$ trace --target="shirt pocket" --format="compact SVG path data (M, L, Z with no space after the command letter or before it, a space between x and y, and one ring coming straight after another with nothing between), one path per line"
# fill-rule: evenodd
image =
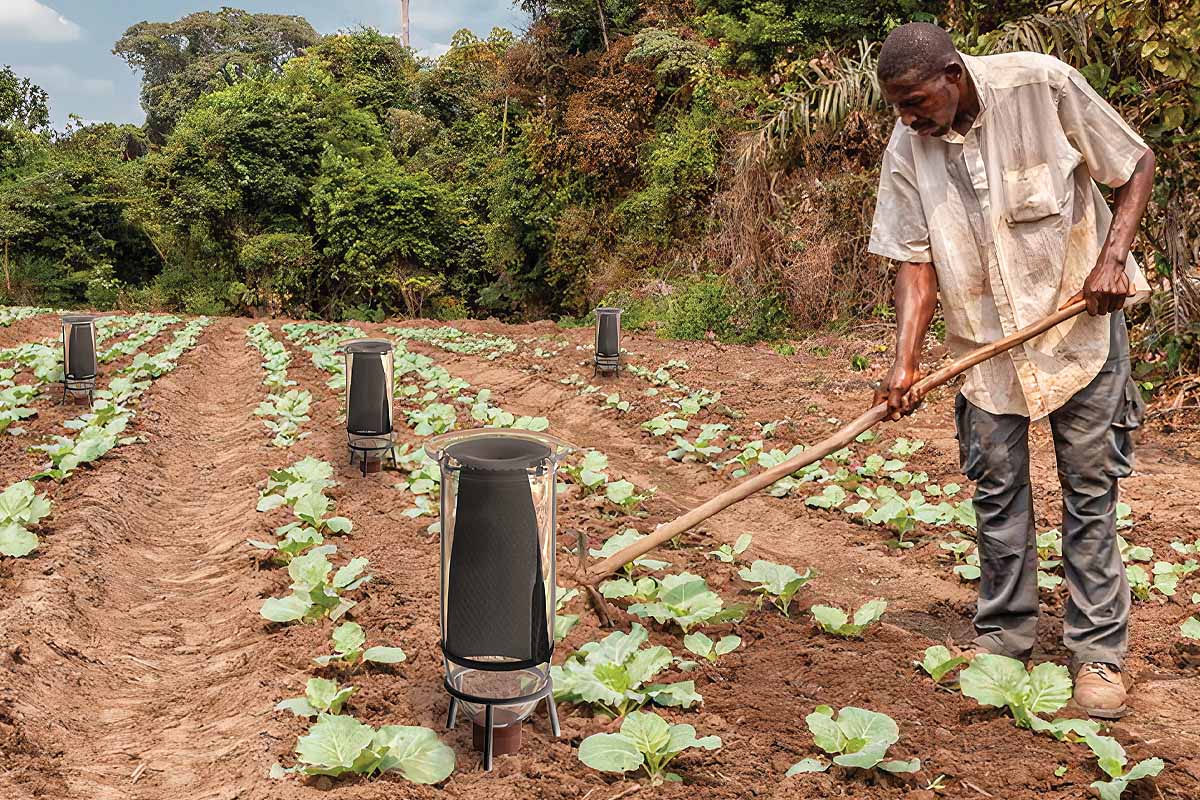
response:
M1006 200L1005 214L1009 224L1037 221L1059 213L1059 202L1048 163L1040 163L1026 168L1005 170L1003 175Z

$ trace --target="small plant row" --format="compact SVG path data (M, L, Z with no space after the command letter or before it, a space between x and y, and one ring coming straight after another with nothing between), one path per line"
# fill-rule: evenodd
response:
M34 379L34 386L39 390L47 384L61 383L63 376L62 360L63 356L61 340L57 338L51 338L38 342L31 342L8 348L0 349L0 364L11 363L16 365L0 372L0 380L13 380L20 368L27 369ZM97 345L102 344L106 339L132 328L141 323L140 318L116 315L97 319L96 336Z
M296 385L295 381L289 380L286 370L292 359L285 345L274 338L266 324L259 322L247 329L247 341L261 354L264 373L263 383L270 390L267 398L261 401L253 413L259 417L264 417L263 423L273 435L272 444L277 447L288 447L309 434L300 432L301 425L310 419L312 397L308 390L287 388Z
M0 307L0 327L8 327L15 322L34 317L43 314L53 313L55 311L49 308L35 307L9 306L11 307Z
M325 385L332 389L344 389L346 385L344 357L336 352L339 343L347 339L366 337L365 332L356 327L337 324L314 322L290 323L282 325L283 332L289 340L305 349L310 355L313 364L319 369L332 375Z
M1102 735L1103 725L1095 720L1058 718L1048 721L1040 715L1052 715L1065 707L1072 697L1073 684L1067 667L1044 662L1029 670L1018 660L995 654L979 654L970 660L954 656L944 646L936 645L927 649L917 666L929 674L934 683L939 685L955 670L966 665L957 676L957 682L963 695L985 706L1008 709L1018 727L1050 735L1060 741L1084 743L1097 759L1099 767L1107 779L1093 782L1091 786L1103 800L1118 800L1133 781L1160 774L1165 765L1159 757L1146 759L1127 769L1128 759L1123 747L1113 738Z
M98 353L97 359L101 363L108 363L123 357L133 355L148 343L157 337L168 327L183 321L178 317L169 315L147 314L140 314L124 318L104 317L97 321L97 336L98 342L127 330L136 329L129 335ZM100 323L107 320L115 321L102 327ZM102 338L102 331L108 336Z
M132 443L137 437L121 437L135 413L133 407L150 385L149 378L157 378L173 369L181 354L191 349L210 320L203 317L193 321L176 333L173 342L153 357L148 357L136 370L133 364L126 368L130 375L114 377L107 388L96 392L96 401L89 411L64 423L64 427L78 432L72 437L55 435L50 442L34 446L29 449L46 453L50 463L29 479L6 488L0 504L0 554L12 557L25 557L37 548L39 541L31 529L50 512L50 502L43 496L36 496L31 481L47 477L60 483L71 476L78 467L97 460L118 445Z
M292 767L272 766L271 777L280 779L292 774L337 777L349 774L369 777L394 770L413 783L436 784L450 775L455 767L455 754L430 728L390 725L375 728L347 714L347 703L358 690L340 680L372 665L391 665L406 661L406 653L399 647L377 645L368 647L366 632L355 622L343 621L331 630L331 653L313 657L314 666L334 671L338 681L320 677L308 677L303 696L282 700L275 708L315 722L295 743L296 762ZM310 456L269 474L258 500L257 512L268 513L287 507L295 518L275 529L276 542L248 541L253 548L271 553L270 560L286 566L291 583L289 595L264 601L260 614L273 623L316 623L325 619L337 622L357 604L347 596L370 582L367 558L351 558L336 570L329 558L337 554L337 546L325 543L325 535L348 536L354 527L348 518L330 515L332 502L324 491L334 485L332 465Z
M385 328L385 332L399 339L416 341L457 354L479 356L492 361L517 350L517 343L508 337L480 333L472 334L450 326L439 326L434 328L392 327Z

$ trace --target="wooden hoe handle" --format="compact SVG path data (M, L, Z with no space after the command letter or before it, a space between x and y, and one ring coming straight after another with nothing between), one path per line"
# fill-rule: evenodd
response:
M656 528L654 532L603 560L586 572L583 583L593 586L628 563L654 549L719 512L800 469L820 460L850 444L854 439L887 417L886 403L880 403L828 437L794 458L744 480L673 520ZM911 390L922 396L932 389L945 383L974 366L1011 349L1079 314L1087 308L1082 300L1065 307L1054 314L1005 338L989 344L955 360L915 383Z

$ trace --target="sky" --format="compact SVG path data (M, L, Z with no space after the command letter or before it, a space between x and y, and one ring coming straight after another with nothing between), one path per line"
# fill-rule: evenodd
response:
M199 10L217 11L223 4L252 12L303 15L320 34L367 25L398 36L400 29L400 0L223 0L0 0L0 66L8 65L20 76L29 78L48 92L53 127L62 128L72 113L89 122L143 123L145 117L139 103L140 76L110 50L128 27L140 21L172 21ZM452 34L463 27L485 37L494 25L522 31L528 19L507 0L410 0L411 45L422 54L436 57L446 50Z

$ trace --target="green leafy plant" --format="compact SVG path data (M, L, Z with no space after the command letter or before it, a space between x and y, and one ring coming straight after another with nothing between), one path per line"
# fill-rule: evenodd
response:
M345 702L358 690L351 686L340 687L336 682L320 678L311 678L307 681L305 694L300 697L285 699L275 706L276 710L289 711L300 717L314 717L320 714L340 714Z
M35 527L50 513L51 504L45 495L38 495L31 481L21 481L8 486L0 495L0 555L12 557L23 557L34 551L39 543L37 536L29 529Z
M847 497L847 492L841 486L835 485L825 486L821 494L809 497L805 500L805 504L814 507L830 509L840 507L845 501Z
M927 648L924 652L922 661L913 663L928 673L935 683L940 683L942 678L957 668L968 663L968 659L961 656L956 657L951 655L950 651L945 646L935 645Z
M1019 660L995 654L980 654L975 656L970 665L959 673L959 683L963 694L986 706L1008 708L1019 727L1042 731L1051 726L1039 714L1056 712L1069 702L1072 692L1072 683L1067 667L1043 662L1028 672Z
M1128 759L1123 747L1113 738L1096 734L1089 734L1082 739L1097 758L1100 768L1109 776L1110 780L1092 782L1091 787L1097 790L1101 800L1119 800L1131 782L1148 777L1157 776L1165 766L1161 758L1151 758L1140 761L1126 773L1125 769Z
M667 455L673 460L681 462L693 461L704 463L710 461L712 457L722 452L723 448L713 443L715 439L728 429L729 425L719 424L703 424L693 443L680 435L673 436L676 447L670 450Z
M690 707L703 702L692 681L645 685L673 662L672 653L664 646L641 647L648 641L648 633L641 624L634 623L629 634L617 630L600 641L585 643L560 666L551 666L555 698L562 701L589 705L615 718L626 714L648 703L665 706Z
M421 784L435 784L447 778L454 771L455 757L453 749L441 742L433 731L426 728L409 726L383 726L377 730L347 715L321 714L308 733L298 738L296 747L297 765L289 770L278 766L272 769L272 777L279 778L291 773L337 777L346 774L369 776L391 770L397 771L410 782Z
M366 636L361 626L353 622L345 622L334 629L331 638L334 654L315 657L314 662L321 666L327 666L334 663L351 667L366 663L393 664L405 661L407 656L400 647L375 646L365 648Z
M694 632L684 636L683 643L686 649L695 654L715 663L721 655L727 654L737 649L741 643L741 637L734 635L726 635L716 642L702 632Z
M730 564L738 562L738 557L747 550L751 543L753 535L746 533L740 535L733 545L723 544L713 551L709 551L707 555L714 558L719 561Z
M271 598L265 601L260 612L263 617L273 622L312 621L327 616L335 621L357 603L341 596L341 592L352 591L372 579L362 573L369 563L367 558L355 558L335 572L327 556L337 548L325 545L292 559L287 568L292 581L291 585L292 593L281 598Z
M605 489L605 497L611 503L617 506L627 513L632 513L644 501L654 495L654 489L649 489L644 493L639 493L636 486L627 480L622 479L608 484Z
M1181 634L1187 638L1200 641L1200 619L1194 616L1185 620L1180 626Z
M580 486L585 494L596 491L607 484L608 480L607 470L609 465L607 455L595 450L589 450L578 462L566 465L564 471L576 485Z
M744 580L755 585L753 589L759 596L759 607L764 598L770 598L772 602L785 616L789 616L789 606L796 593L816 575L811 569L806 569L802 575L792 566L779 564L757 558L749 568L742 568L738 575Z
M600 771L623 773L644 768L654 786L666 781L680 781L680 776L666 771L667 766L683 751L694 748L712 751L721 747L721 739L715 735L697 738L695 728L689 724L670 724L654 713L634 711L627 715L623 721L619 733L599 733L588 737L580 744L579 757L584 764Z
M839 608L821 605L812 606L810 611L817 625L826 632L845 637L859 636L868 628L881 618L888 604L884 599L875 599L864 604L854 613L852 622L847 613Z
M667 575L662 580L656 597L649 602L635 603L629 607L630 613L654 619L660 623L674 622L686 634L694 625L739 620L744 613L744 609L737 606L725 608L722 598L710 589L704 578L685 572L677 575Z
M866 769L877 768L894 773L911 773L920 770L920 759L884 761L888 750L899 738L899 728L888 715L853 706L843 707L836 715L830 706L821 705L805 718L817 746L832 757L832 762L840 766ZM809 758L794 765L787 771L786 776L809 772L822 772L828 769L829 764L818 759Z
M591 557L604 560L647 536L632 528L626 528L625 530L608 538L600 549L589 549L588 553ZM658 560L642 556L622 565L621 569L627 577L631 577L635 568L639 568L652 571L657 571L669 566L668 562Z
M272 552L274 562L287 565L296 557L324 544L324 538L317 529L296 522L291 522L276 529L275 534L279 539L274 543L248 538L247 543L256 549Z
M688 425L688 420L677 417L674 412L665 412L665 413L655 417L643 423L641 427L649 432L654 436L661 436L668 433L679 432L687 429Z
M302 459L286 468L275 470L269 474L265 488L261 491L257 511L266 512L285 505L294 505L299 498L309 494L322 492L327 488L337 484L332 479L335 470L329 463L309 456Z
M554 634L556 641L565 638L573 627L578 623L580 616L576 614L564 614L560 613L569 601L578 596L580 590L573 588L565 592L561 587L557 587L556 610Z
M605 396L605 406L621 413L629 412L631 406L630 402L621 400L620 393L613 393Z

